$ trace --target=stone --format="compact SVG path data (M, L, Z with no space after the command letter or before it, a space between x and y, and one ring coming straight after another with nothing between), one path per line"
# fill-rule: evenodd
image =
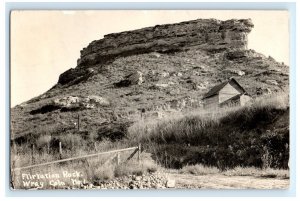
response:
M143 77L143 73L139 71L136 71L131 74L127 76L128 80L130 81L132 85L140 85L142 84L144 80Z
M277 87L278 83L276 80L267 80L265 81L267 84L276 85Z
M169 75L169 73L167 72L162 72L161 75L163 77L168 77Z
M158 88L165 88L169 86L168 84L155 84L155 87Z
M75 96L66 96L68 97L58 98L53 101L53 103L54 105L62 107L70 107L70 106L75 104L78 103L79 103L80 98Z
M69 96L55 99L52 103L55 106L62 108L72 108L79 107L87 109L91 109L96 107L99 106L109 106L110 104L110 102L106 99L102 97L94 95L89 96L84 98L75 96Z
M162 55L156 52L154 52L149 55L155 58L158 58Z
M124 76L126 77L122 80L116 83L114 83L114 86L117 87L127 87L133 85L140 85L144 82L143 73L139 71L135 71L135 72L128 74L130 75Z
M94 104L98 106L109 106L110 104L110 102L106 99L100 96L92 95L90 96L89 96L84 100L87 102L91 104Z

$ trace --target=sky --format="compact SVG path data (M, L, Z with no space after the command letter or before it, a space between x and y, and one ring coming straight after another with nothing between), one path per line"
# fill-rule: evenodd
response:
M234 18L239 19L251 18L254 25L254 27L248 36L248 48L254 50L267 56L271 56L279 62L283 62L289 66L289 20L287 11L249 11L245 10L239 11L190 10L186 11L182 10L161 10L157 11L153 10L128 10L124 11L120 10L76 11L47 11L13 11L11 14L10 38L11 52L11 107L28 100L45 92L57 83L59 75L68 69L76 67L77 60L80 56L80 50L87 46L91 41L101 39L106 34L130 30L167 23L174 23L202 18L213 18L221 20L225 20Z

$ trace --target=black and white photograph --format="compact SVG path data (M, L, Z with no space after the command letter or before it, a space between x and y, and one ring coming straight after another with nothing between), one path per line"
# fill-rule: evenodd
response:
M200 189L288 189L290 185L290 53L289 11L285 10L12 10L10 15L10 163L9 188L13 190L54 190L58 189L73 190L131 190L150 189L155 190Z

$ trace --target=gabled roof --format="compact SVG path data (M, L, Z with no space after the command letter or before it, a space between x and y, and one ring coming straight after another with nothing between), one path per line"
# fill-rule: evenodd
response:
M245 93L247 94L245 90L234 78L231 78L228 80L227 81L215 86L203 96L203 99L208 98L212 96L217 95L221 90L222 89L229 83L234 83L238 86L241 91L241 94Z

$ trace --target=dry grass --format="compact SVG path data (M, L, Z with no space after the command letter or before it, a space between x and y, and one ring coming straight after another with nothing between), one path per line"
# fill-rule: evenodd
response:
M137 122L129 128L129 138L135 141L158 142L168 142L173 141L177 142L182 141L188 142L189 138L192 142L194 137L213 131L210 129L218 130L222 127L224 123L230 122L239 124L242 119L244 124L254 121L257 114L260 113L268 118L270 114L273 110L285 110L289 108L289 98L287 93L279 93L277 94L269 95L256 99L250 104L244 106L223 108L216 110L207 111L205 110L198 110L184 114L176 113L171 114L163 119L154 119L142 120Z
M196 175L200 175L215 174L220 172L218 168L214 167L208 167L201 164L198 164L194 165L184 166L181 170L180 168L179 173L184 174L188 173L191 174Z
M239 166L232 169L229 169L225 171L222 171L215 167L211 167L205 166L201 164L197 164L195 165L191 165L185 166L177 172L181 174L191 174L199 176L202 175L217 174L221 174L227 176L248 176L266 178L268 178L289 179L289 170L283 169L276 169L270 168L264 169L253 167L241 167Z
M222 173L223 175L230 176L251 176L258 177L271 178L275 178L288 179L289 177L289 170L283 169L272 169L274 168L261 169L253 167L236 167L236 168L228 170Z
M239 165L244 166L252 166L259 167L264 166L276 168L286 168L286 164L288 159L288 153L289 132L288 128L289 98L287 93L279 93L277 94L269 95L252 101L252 103L244 106L226 108L222 108L218 110L206 111L200 110L189 113L170 116L163 119L155 120L146 120L140 121L131 126L128 131L128 137L131 142L139 142L149 145L148 150L155 155L159 156L161 161L167 160L162 153L166 151L168 156L172 156L174 164L180 163L183 165L189 164L189 159L194 164L202 160L206 161L205 165L212 166L216 166L221 169L233 168ZM268 160L262 160L266 152L265 146L269 154ZM279 144L273 147L270 143ZM179 147L175 149L171 147ZM269 164L261 164L266 162Z

